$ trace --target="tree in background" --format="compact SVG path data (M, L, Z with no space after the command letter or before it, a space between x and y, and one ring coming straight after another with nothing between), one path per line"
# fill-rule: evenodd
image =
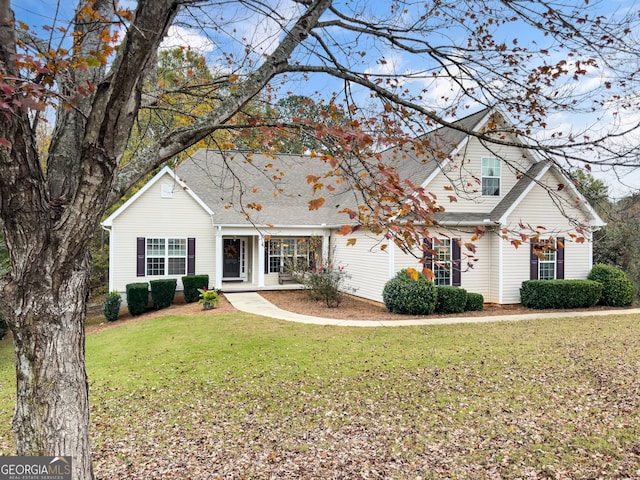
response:
M419 154L428 150L438 158L438 145L425 145L421 134L439 126L461 127L453 123L460 113L482 106L498 106L510 115L515 128L494 121L484 132L464 131L488 145L509 145L515 135L548 160L572 164L583 162L586 150L592 163L616 165L635 160L638 146L618 140L635 127L616 124L596 135L578 128L544 134L549 114L599 111L621 121L638 112L633 87L637 73L637 11L616 12L606 19L598 3L507 1L370 2L327 0L296 0L282 4L249 0L233 2L178 0L137 0L133 11L113 0L78 0L72 13L39 31L23 18L15 18L9 0L0 0L0 177L0 218L11 262L10 272L0 278L1 310L12 332L16 355L17 399L13 423L18 455L72 455L75 479L93 478L89 440L88 382L84 358L84 316L90 281L90 244L104 212L141 180L172 159L218 134L224 139L241 130L258 130L268 150L273 131L285 127L308 133L311 126L302 118L291 116L292 125L274 124L268 113L287 93L316 81L339 83L314 104L348 112L349 123L313 126L325 149L310 153L309 160L332 166L326 178L312 179L310 187L320 192L333 188L332 182L346 182L361 202L359 210L345 212L364 227L386 235L402 246L416 245L427 234L436 201L418 186L405 182L375 153L390 145L411 147ZM167 35L187 28L216 46L215 55L206 61L219 67L179 73L157 69L158 57L169 62L197 61L196 57L162 54L161 44ZM37 126L48 119L54 125L46 156L37 151ZM248 108L255 99L271 107L254 111ZM49 11L62 13L69 3L61 2Z

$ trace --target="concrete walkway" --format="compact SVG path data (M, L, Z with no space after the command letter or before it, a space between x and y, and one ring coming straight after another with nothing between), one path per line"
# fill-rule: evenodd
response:
M319 325L352 326L361 327L388 327L469 323L482 323L502 321L516 321L549 318L562 318L596 316L601 316L615 314L640 314L640 309L630 309L606 311L599 311L538 313L494 316L445 317L437 318L402 320L344 320L318 317L290 312L277 307L256 292L230 292L224 294L228 301L238 310L249 313L294 322Z

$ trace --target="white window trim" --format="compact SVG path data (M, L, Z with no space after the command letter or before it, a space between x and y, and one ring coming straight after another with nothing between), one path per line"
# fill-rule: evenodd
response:
M145 275L149 277L173 277L186 275L187 270L188 252L188 239L180 237L147 237L145 240ZM161 274L153 274L149 273L148 258L164 258L164 272ZM178 240L184 242L184 256L180 255L169 255L169 240ZM164 255L150 255L148 246L150 241L155 241L158 240L164 240ZM184 268L182 273L168 273L169 269L169 260L175 258L184 258Z
M482 196L489 197L500 197L502 193L502 180L501 182L502 165L497 157L482 157L481 162L481 190ZM498 194L484 194L484 179L494 179L496 178L498 179ZM485 160L498 160L499 175L485 175L484 172L485 168L484 167Z
M309 238L305 237L276 237L270 239L270 241L268 252L268 257L267 261L269 266L268 273L272 274L275 273L280 273L277 271L273 271L272 268L271 258L281 258L280 267L284 267L284 259L293 257L297 259L301 258L308 262L309 256ZM287 255L283 254L283 243L292 239L294 242L293 246L294 254ZM272 253L273 244L272 242L280 242L279 254ZM300 240L304 240L305 252L299 252Z
M435 253L432 258L433 262L433 267L434 281L435 285L447 286L451 286L453 282L453 259L452 240L449 238L438 238L434 237L432 240L432 247ZM445 270L444 265L448 266L448 283L440 283L436 274L437 269ZM448 251L448 260L441 260L438 255L439 249L443 250L446 248ZM447 241L448 245L444 246Z
M538 279L545 280L555 280L557 277L557 249L545 249L543 253L543 257L538 259ZM553 265L553 278L542 278L542 269L543 265L550 265ZM547 256L552 256L554 260L549 260ZM553 242L554 246L555 248L555 242Z

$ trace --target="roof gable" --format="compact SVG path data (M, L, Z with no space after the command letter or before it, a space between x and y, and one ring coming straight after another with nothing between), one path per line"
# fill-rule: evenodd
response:
M150 180L139 190L122 205L117 209L107 218L101 224L106 227L110 227L113 225L113 221L133 204L154 185L166 175L168 175L199 205L210 215L214 214L213 210L202 201L185 183L181 181L170 167L165 166Z

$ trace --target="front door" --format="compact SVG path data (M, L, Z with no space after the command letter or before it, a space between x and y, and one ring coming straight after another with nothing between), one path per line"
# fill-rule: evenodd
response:
M236 238L227 238L223 240L223 278L228 279L237 279L241 277L242 251L241 247L242 245L241 240Z

